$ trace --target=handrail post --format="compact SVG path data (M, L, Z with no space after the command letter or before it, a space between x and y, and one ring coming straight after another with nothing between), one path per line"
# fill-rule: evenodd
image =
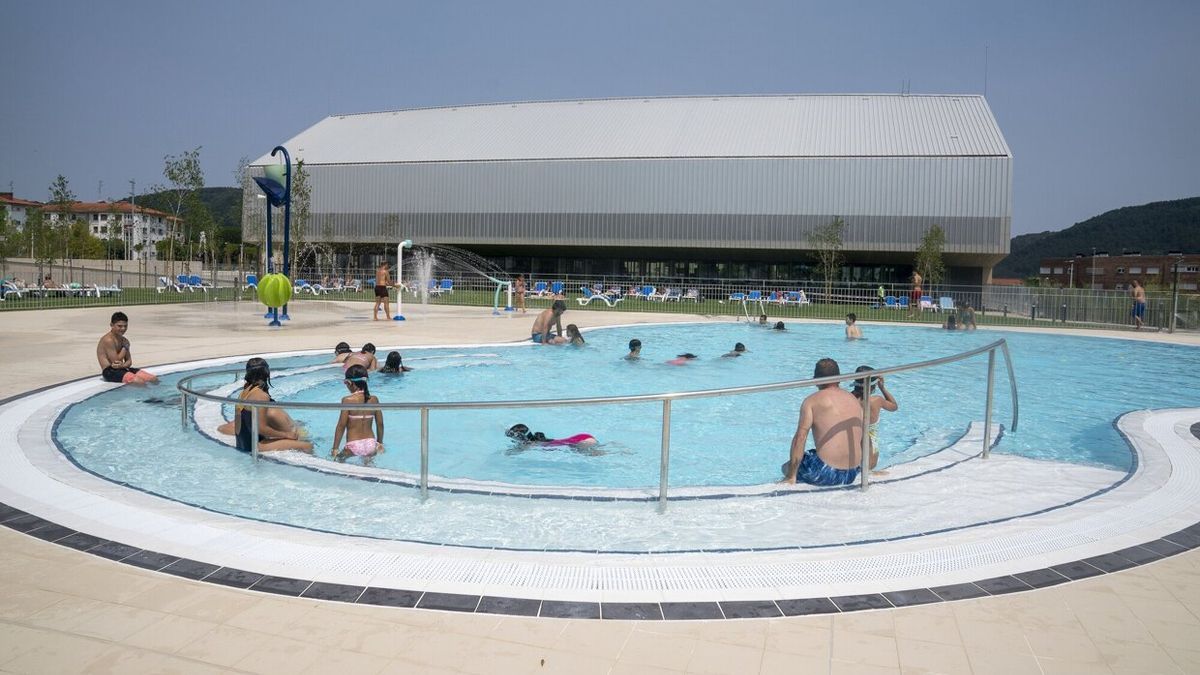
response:
M181 392L181 429L186 432L188 425L187 398L187 394Z
M257 462L259 458L259 449L258 445L259 431L259 408L255 406L250 407L251 413L251 431L250 436L251 452L253 459Z
M870 427L870 414L871 408L870 404L872 379L868 374L863 381L862 416L862 427L860 469L860 489L866 491L869 486L871 442L869 431Z
M429 455L429 439L428 420L429 408L421 406L420 411L420 496L422 500L428 499Z
M659 506L660 511L665 509L667 504L669 459L670 449L670 433L671 399L663 399L660 465Z
M985 412L983 440L982 458L986 459L990 456L991 434L991 423L993 403L994 383L995 349L988 350L988 359Z
M1006 341L1002 341L1001 348L1004 354L1010 385L1010 391L1012 410L1011 428L1010 431L1015 432L1018 426L1019 412L1018 394L1014 371L1011 356Z

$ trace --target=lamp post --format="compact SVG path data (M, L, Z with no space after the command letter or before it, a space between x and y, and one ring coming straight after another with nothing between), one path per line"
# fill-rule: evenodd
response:
M282 153L284 161L284 165L268 165L264 170L264 176L253 178L266 195L268 202L266 212L266 236L268 273L274 273L274 264L272 256L272 226L271 207L284 206L283 275L290 277L290 261L289 256L290 234L290 194L292 178L290 155L283 146L276 146L271 153L272 157ZM289 320L286 304L281 312L276 308L268 312L264 318L271 318L270 326L280 326L280 320Z
M1095 272L1096 268L1095 265L1096 247L1092 247L1091 268L1090 286L1090 290L1094 290L1095 286Z
M397 276L396 283L398 288L397 301L397 313L392 319L396 321L402 321L406 320L402 313L403 296L404 288L402 281L402 261L403 249L412 247L412 241L407 239L401 242L397 247Z
M1075 260L1070 258L1067 262L1069 263L1069 278L1068 287L1073 289L1073 276L1075 264Z
M1182 266L1184 257L1181 251L1169 251L1168 256L1174 256L1173 270L1172 293L1172 307L1168 327L1168 333L1175 333L1178 310L1178 302L1179 296L1178 291L1180 268Z

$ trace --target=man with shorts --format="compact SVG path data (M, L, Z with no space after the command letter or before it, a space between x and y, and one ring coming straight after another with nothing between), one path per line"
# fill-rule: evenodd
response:
M374 288L375 298L373 314L373 320L378 320L378 311L382 302L385 313L385 320L391 318L390 308L389 289L392 285L388 261L381 262L376 272L375 284Z
M1139 280L1135 279L1131 283L1131 294L1133 301L1132 315L1135 325L1135 330L1142 328L1144 324L1143 321L1145 315L1146 303L1146 296L1144 287L1140 284Z
M819 385L817 392L807 397L802 404L797 429L792 440L789 461L783 464L783 483L795 484L797 480L814 485L829 486L853 484L860 472L863 431L862 406L860 401L836 383ZM840 375L838 363L828 357L817 362L814 371L815 379ZM816 447L805 452L804 448L811 429Z
M561 321L561 317L567 308L564 300L555 300L550 308L542 311L535 320L531 330L531 340L537 344L563 344L568 341L562 337L563 330ZM552 331L552 327L556 327L556 333Z
M110 331L101 337L97 346L97 358L102 371L102 377L106 382L142 385L158 383L158 379L148 371L132 367L132 361L129 341L125 336L128 326L128 318L123 312L117 311L112 314L110 321Z

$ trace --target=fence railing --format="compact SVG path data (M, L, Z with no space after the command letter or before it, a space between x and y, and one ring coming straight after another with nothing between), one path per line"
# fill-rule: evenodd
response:
M950 308L957 315L970 305L979 325L1038 326L1054 325L1078 328L1132 327L1132 299L1123 291L1037 287L942 285L923 290L931 303L922 309L907 284L841 283L827 289L822 282L631 277L627 276L566 275L528 278L526 303L533 308L556 297L550 290L558 288L567 300L584 299L582 288L597 289L604 298L570 307L593 310L625 310L743 316L767 314L772 320L803 319L842 319L848 311L857 313L860 320L944 322ZM246 284L254 271L233 267L210 267L187 276L198 283L180 284L178 277L145 270L134 271L52 264L28 269L23 289L12 281L28 263L8 263L0 291L0 310L254 300L254 289ZM446 305L491 306L497 301L496 284L481 275L465 271L441 272L431 279L404 278L404 301ZM335 271L303 268L292 280L306 282L292 301L373 299L374 270L349 268ZM1200 294L1149 290L1144 322L1150 329L1200 330ZM44 288L28 279L50 273L56 282L73 288ZM498 296L502 307L508 303L503 291Z
M862 434L860 488L865 491L869 486L871 446L868 431L870 424L870 393L873 380L883 376L958 362L984 353L988 354L983 436L981 454L985 460L990 453L996 351L1004 355L1009 378L1012 412L1010 431L1016 431L1019 418L1019 404L1015 376L1006 340L1000 339L989 344L953 355L910 364L880 368L864 373L849 373L828 377L696 391L566 399L445 402L405 402L338 404L318 402L254 401L212 394L195 389L192 384L196 378L244 374L241 370L211 371L182 378L176 386L181 395L181 428L186 431L189 425L188 397L247 408L251 410L250 448L253 459L258 460L259 411L266 408L305 409L332 411L353 410L389 411L418 410L420 418L420 495L424 499L428 497L429 475L429 413L434 410L447 410L513 408L539 408L661 402L661 428L659 502L661 509L667 504L671 438L672 406L673 401L763 393L834 384L855 380L863 383Z

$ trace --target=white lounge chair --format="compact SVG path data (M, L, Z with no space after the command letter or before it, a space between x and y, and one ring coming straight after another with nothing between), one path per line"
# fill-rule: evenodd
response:
M583 296L576 299L579 305L584 306L590 305L594 301L599 301L610 307L614 307L620 302L624 299L622 297L612 298L605 294L595 292L590 288L586 286L581 286Z

